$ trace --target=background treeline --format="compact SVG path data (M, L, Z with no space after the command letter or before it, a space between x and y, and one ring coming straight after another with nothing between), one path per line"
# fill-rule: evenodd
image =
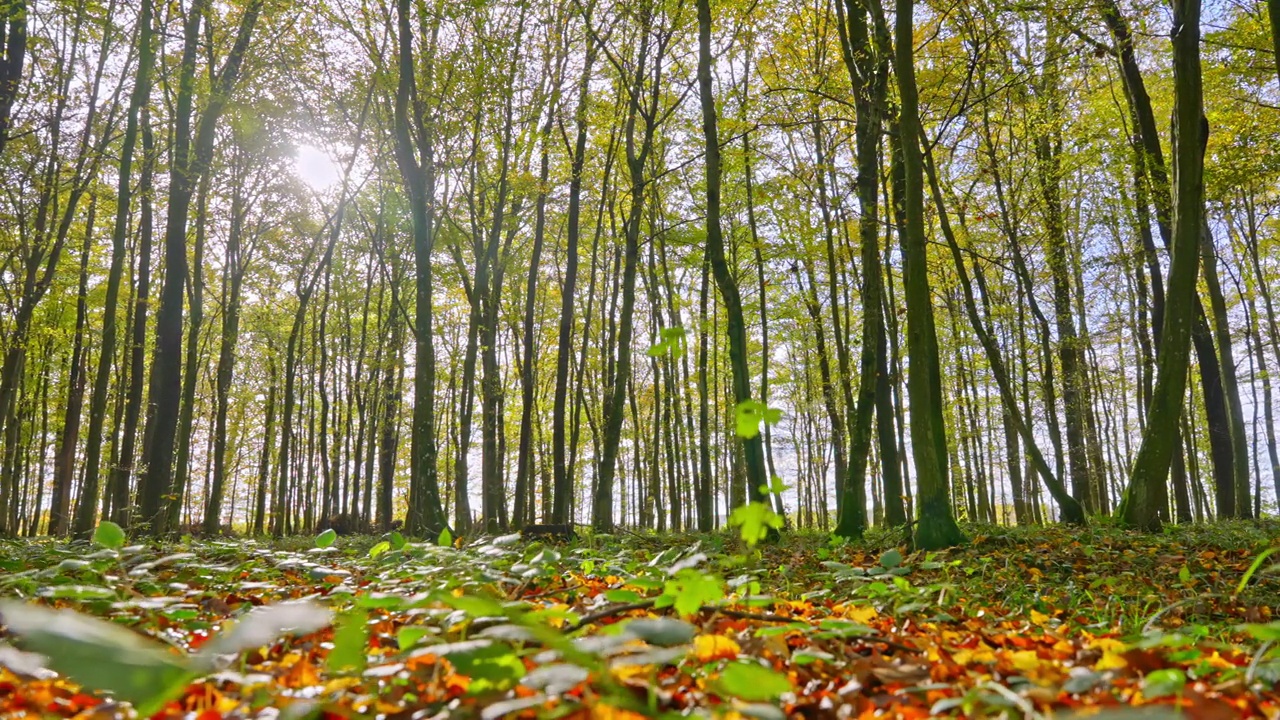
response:
M1280 363L1278 223L1280 134L1275 46L1263 3L1163 4L934 2L883 7L878 0L624 0L319 0L302 4L277 0L0 0L0 532L17 535L88 533L99 517L144 530L307 532L339 515L352 529L383 528L404 515L415 534L507 528L545 519L673 530L715 527L774 475L792 487L771 500L796 526L860 530L941 511L976 521L1034 523L1116 511L1159 393L1176 395L1171 417L1151 415L1170 454L1141 498L1154 522L1252 516L1273 508L1280 483L1273 374ZM1169 118L1193 112L1189 65L1207 117L1202 214L1191 214L1197 147L1174 143ZM1190 335L1187 384L1158 384L1157 357ZM1199 269L1194 292L1169 255L1190 222ZM779 411L784 416L746 443L735 432ZM1196 36L1169 43L1172 21Z

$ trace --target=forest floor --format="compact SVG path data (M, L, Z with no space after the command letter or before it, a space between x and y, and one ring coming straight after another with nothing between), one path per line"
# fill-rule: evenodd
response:
M100 530L94 547L45 541L0 543L0 717L316 718L707 717L802 718L967 716L972 717L1186 717L1190 718L1280 717L1280 552L1280 522L1264 521L1173 528L1152 536L1096 525L1088 529L966 526L971 543L953 551L904 555L895 547L902 534L877 533L853 544L801 532L751 549L731 534L585 536L569 544L544 544L510 536L442 547L374 537L186 541L163 546L129 544L113 525Z

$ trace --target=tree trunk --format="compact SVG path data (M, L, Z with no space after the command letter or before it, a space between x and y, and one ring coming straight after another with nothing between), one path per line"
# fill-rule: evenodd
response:
M1072 496L1088 513L1095 510L1085 436L1085 358L1074 320L1069 250L1061 197L1061 132L1057 123L1062 113L1058 95L1061 79L1057 66L1061 49L1056 24L1050 15L1046 20L1046 44L1040 91L1044 98L1043 130L1036 138L1037 179L1043 204L1048 250L1048 263L1052 280L1054 315L1057 333L1058 357L1062 373L1062 389Z
M1161 347L1157 357L1157 376L1146 428L1133 467L1130 482L1117 513L1123 524L1147 530L1157 530L1161 524L1159 514L1165 481L1178 438L1177 427L1183 404L1192 324L1195 317L1196 285L1203 206L1203 143L1206 133L1203 124L1200 61L1200 0L1177 0L1174 5L1174 22L1175 124L1173 238Z
M156 339L150 371L150 406L147 426L146 473L139 489L140 513L144 532L154 535L164 532L167 515L166 497L171 491L181 391L184 287L187 281L187 223L193 192L211 163L218 121L234 88L255 25L265 0L251 0L243 11L232 49L212 82L210 93L193 138L191 130L195 90L195 73L201 22L210 12L211 0L196 0L184 21L184 42L179 74L179 86L175 107L173 162L170 172L164 247L165 255L164 272L156 324Z
M155 55L152 21L153 0L140 0L138 27L138 65L128 107L117 172L116 211L112 235L112 247L104 307L101 346L91 394L85 456L85 474L72 530L77 538L88 538L95 525L102 442L112 364L115 358L118 296L122 280L131 207L133 156L139 134L140 116L150 96Z
M920 147L922 137L914 69L913 0L896 0L895 37L895 70L898 81L900 104L898 139L901 148L904 183L905 232L902 238L909 364L908 391L910 397L912 452L916 469L919 498L919 521L914 539L916 549L933 550L953 546L965 540L952 515L948 487L946 430L943 415L944 400L928 270L923 194L923 166Z
M711 270L725 307L728 345L732 379L733 399L739 411L752 401L745 320L737 280L727 262L721 226L721 163L715 104L712 85L711 22L710 0L697 0L699 36L698 82L705 144L706 196L706 249ZM763 450L763 437L758 433L742 440L747 489L747 495L752 502L768 502L770 482L766 472Z
M20 90L28 38L27 31L28 8L25 0L7 0L0 15L0 37L3 41L0 56L0 156L2 156L10 134L11 118L11 110Z
M652 149L657 120L656 111L660 88L656 84L650 88L645 108L640 107L646 76L651 70L649 65L652 37L653 7L646 3L639 11L639 30L641 39L631 83L625 129L627 162L631 184L630 203L624 231L623 266L621 281L621 305L614 317L618 318L617 336L614 345L617 349L617 357L604 405L603 445L600 454L593 501L592 524L597 531L608 532L614 527L614 490L617 459L623 421L626 413L626 391L631 372L635 295L641 225L648 182L645 176L646 166ZM637 145L637 122L643 113L644 126ZM659 56L653 60L655 66L661 64Z
M435 432L435 358L432 307L432 259L435 213L435 169L433 119L427 115L425 94L432 90L435 43L439 27L439 17L431 21L431 35L424 53L424 87L420 93L416 77L418 69L413 58L413 40L409 0L397 0L398 79L394 111L396 161L409 194L416 276L414 405L412 423L410 495L406 529L411 535L435 538L447 527L438 487Z
M67 401L63 419L63 425L56 456L50 510L49 534L60 537L68 533L71 524L70 507L71 488L75 469L75 450L79 440L85 389L85 374L88 354L84 346L84 337L88 311L88 268L94 232L97 205L95 196L90 199L83 240L77 293L76 320L68 379Z

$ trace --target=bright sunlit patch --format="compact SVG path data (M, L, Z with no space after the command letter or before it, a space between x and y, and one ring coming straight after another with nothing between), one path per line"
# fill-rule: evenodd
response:
M335 185L341 181L340 169L335 161L322 149L312 145L300 145L297 150L295 161L295 173L301 181L316 191L324 191Z

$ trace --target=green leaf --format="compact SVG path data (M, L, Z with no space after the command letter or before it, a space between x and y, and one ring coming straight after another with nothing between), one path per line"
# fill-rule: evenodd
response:
M404 548L407 542L403 535L398 531L391 531L389 543L390 542L392 549L396 550L400 550Z
M1245 624L1238 626L1239 629L1249 634L1257 640L1265 642L1273 642L1280 641L1280 620L1266 624Z
M526 669L524 663L511 647L503 644L493 643L458 652L448 653L447 658L459 673L472 678L469 692L477 694L488 691L504 691L511 688L525 675Z
M781 673L752 661L732 663L726 666L719 678L717 685L723 693L748 702L766 702L775 700L784 693L792 692L794 687L789 679Z
M335 623L333 642L334 646L327 657L326 666L333 671L350 671L356 673L363 672L367 663L366 650L368 639L368 615L363 609L354 609L339 615Z
M761 421L765 407L759 400L747 400L735 405L735 428L737 436L743 439L750 439L756 437L760 431L759 425Z
M505 610L501 603L491 598L475 595L464 595L456 597L448 593L441 593L438 598L443 603L453 608L464 612L473 618L486 617L502 617L506 615Z
M318 548L326 548L332 546L336 540L337 534L335 530L331 528L329 528L320 533L315 539L315 546Z
M739 527L742 540L752 546L766 538L770 528L779 529L783 526L783 519L766 503L753 502L741 506L733 510L729 519L729 525Z
M48 658L50 668L90 689L110 692L117 698L131 703L141 717L149 717L182 693L185 687L198 675L187 658L173 653L163 645L118 625L67 610L55 610L13 601L0 601L0 613L9 631L18 637L23 647Z
M665 588L664 595L672 599L672 604L681 616L687 617L698 613L703 605L713 604L723 599L724 595L723 584L718 577L692 569L680 570L674 579L667 581Z
M370 548L368 554L369 558L374 559L391 549L391 544L387 541L381 541Z
M1144 679L1144 694L1149 698L1156 698L1179 694L1185 685L1187 679L1183 670L1179 668L1169 668L1152 671Z
M1188 567L1185 564L1179 569L1178 574L1179 580L1184 583L1188 583L1191 579L1191 574Z
M126 536L124 531L119 524L109 521L102 521L96 529L93 538L94 543L100 546L114 550L118 550L123 547L126 540Z
M663 348L659 355L668 354L677 359L684 355L688 335L683 327L676 326L662 329L660 333L661 342L650 349L651 356L656 348Z
M667 354L671 347L668 342L659 342L649 347L646 351L647 356L655 358L663 356Z
M1240 581L1234 594L1239 595L1248 584L1250 580L1258 570L1266 559L1272 554L1280 550L1280 545L1267 548L1259 555L1250 566Z
M407 650L417 645L423 638L433 634L433 630L430 627L418 625L406 625L399 628L396 636L397 644L400 650Z
M769 407L764 409L763 414L763 421L769 425L776 425L783 419L784 415L783 410L776 408Z
M604 592L603 595L609 602L618 603L632 603L639 600L643 597L638 593L632 590L624 589L612 589Z
M441 547L452 547L453 543L453 537L449 530L447 528L442 529L437 539L437 545Z
M897 548L893 548L882 554L879 561L880 565L887 570L892 569L900 565L903 560L903 556Z

